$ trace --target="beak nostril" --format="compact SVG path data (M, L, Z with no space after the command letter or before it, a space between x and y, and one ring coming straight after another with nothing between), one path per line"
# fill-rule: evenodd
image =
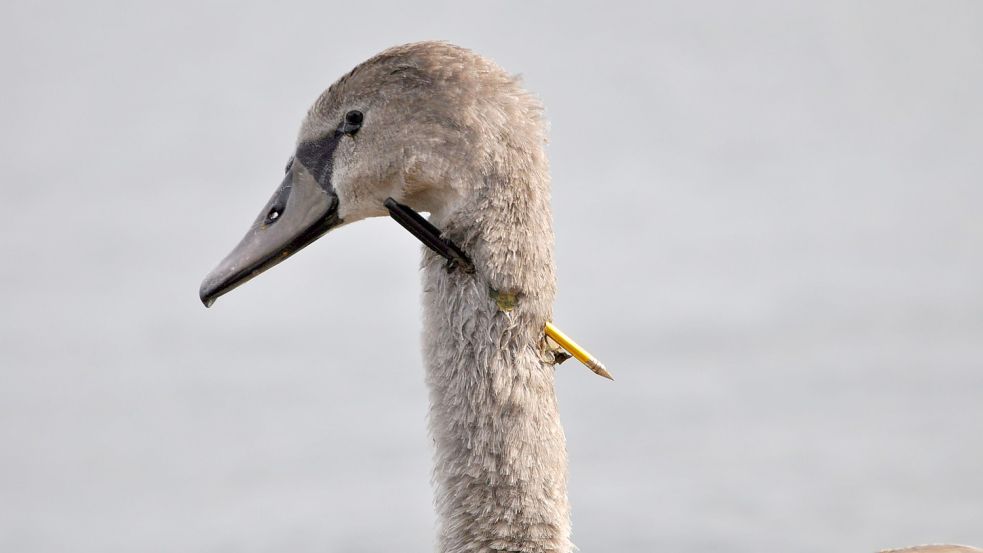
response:
M279 218L281 214L281 208L275 207L271 209L266 218L266 224L270 224L276 222Z

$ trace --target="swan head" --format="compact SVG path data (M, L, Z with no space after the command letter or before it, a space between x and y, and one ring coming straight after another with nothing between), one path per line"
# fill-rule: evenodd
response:
M383 203L387 197L438 217L452 210L474 180L475 173L488 159L496 145L488 143L511 133L517 121L539 128L538 102L528 101L515 79L495 65L470 51L443 42L424 42L392 48L366 61L336 82L317 99L302 123L295 150L287 164L283 180L236 248L202 281L199 298L209 307L217 298L299 251L334 228L369 217L388 215Z

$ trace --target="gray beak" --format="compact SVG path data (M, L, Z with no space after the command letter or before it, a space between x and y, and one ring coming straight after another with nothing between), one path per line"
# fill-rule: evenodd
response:
M291 164L282 183L240 243L233 250L202 282L199 293L201 300L207 308L219 297L282 261L311 243L341 222L338 217L338 197L329 183L323 185L296 159Z

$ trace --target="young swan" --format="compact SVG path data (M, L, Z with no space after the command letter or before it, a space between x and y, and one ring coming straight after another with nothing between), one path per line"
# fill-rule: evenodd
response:
M446 271L444 259L423 250L424 353L431 403L430 430L435 443L434 481L439 524L438 551L568 552L572 549L566 487L566 451L554 389L554 360L543 340L544 324L551 319L555 288L549 180L541 104L498 66L467 50L444 43L426 42L392 48L361 64L330 87L312 106L301 128L297 149L287 168L285 179L241 243L203 282L200 294L205 304L279 262L333 228L368 217L388 215L383 204L387 197L431 215L431 221L472 258L475 272Z
M424 42L390 49L356 67L322 94L307 115L282 184L240 244L204 281L199 294L206 305L335 228L367 217L388 215L383 203L387 197L432 215L430 219L469 254L477 270L447 272L443 259L424 249L424 352L431 403L430 428L435 444L436 507L439 515L438 550L445 553L492 551L531 553L571 551L565 444L554 391L554 360L543 343L544 323L550 320L555 287L549 181L540 104L497 66L469 51L444 43ZM963 546L923 546L896 553L983 553Z

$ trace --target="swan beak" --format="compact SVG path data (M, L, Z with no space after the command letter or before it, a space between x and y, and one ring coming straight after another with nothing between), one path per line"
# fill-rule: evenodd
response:
M202 282L199 293L201 301L209 308L218 297L228 292L282 261L314 241L340 223L338 216L338 197L330 185L322 186L301 163L295 160L288 169L284 180L244 237L232 251Z

